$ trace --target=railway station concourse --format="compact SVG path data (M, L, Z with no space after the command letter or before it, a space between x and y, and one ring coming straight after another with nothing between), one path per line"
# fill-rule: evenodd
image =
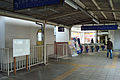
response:
M119 26L120 24L120 1L118 0L0 0L0 80L120 80L120 34ZM112 59L109 55L107 58L108 45L107 47L108 41L107 43L109 37L113 45L112 49Z

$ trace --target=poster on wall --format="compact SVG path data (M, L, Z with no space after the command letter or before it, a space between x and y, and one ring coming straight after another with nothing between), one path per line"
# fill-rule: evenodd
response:
M73 31L71 35L74 39L74 37L80 38L80 33L74 32Z
M30 40L28 39L13 39L13 57L23 56L27 55L30 55Z
M91 43L91 42L92 37L95 42L95 33L91 32L87 32L89 33L85 33L85 43Z

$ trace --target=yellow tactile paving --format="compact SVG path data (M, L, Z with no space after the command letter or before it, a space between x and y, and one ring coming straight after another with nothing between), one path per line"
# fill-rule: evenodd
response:
M119 57L115 56L112 63L112 66L116 66L118 58Z
M77 67L75 67L70 70L66 72L54 79L52 80L62 80L68 76L72 74L72 72L77 71L75 70L79 69L78 65Z

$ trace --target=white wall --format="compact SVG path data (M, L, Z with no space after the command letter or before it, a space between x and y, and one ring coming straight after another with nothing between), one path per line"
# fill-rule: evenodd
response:
M4 47L12 49L10 51L10 53L12 53L13 43L13 39L21 39L21 38L25 39L29 39L31 40L30 43L31 41L31 46L34 45L36 45L37 37L37 32L41 27L42 26L38 25L34 22L24 20L12 18L6 17L0 17L0 47L1 47L5 48ZM50 45L47 47L47 49L48 55L53 54L54 54L54 26L48 25L46 25L46 37L47 35L46 39L46 43ZM12 56L12 54L10 54L10 58L13 59ZM4 58L5 60L3 61L6 61L6 58ZM7 58L6 54L3 56L6 56Z
M46 44L54 44L54 26L52 25L46 25Z
M64 32L58 32L58 27L56 27L56 42L68 42L69 40L69 29L65 28L64 27Z
M16 19L5 17L5 47L10 48L12 48L13 42L12 44L14 38L15 39L21 39L21 38L25 39L26 38L31 40L30 43L31 41L31 45L36 45L37 37L37 33L38 29L40 29L39 25L36 25L35 22L28 21L17 19Z
M46 38L47 50L48 55L54 54L54 26L52 25L46 25Z
M5 48L5 26L4 21L4 17L0 16L0 48Z
M113 49L120 49L120 30L112 30L110 31L109 32L109 38L110 36L112 43L113 41Z

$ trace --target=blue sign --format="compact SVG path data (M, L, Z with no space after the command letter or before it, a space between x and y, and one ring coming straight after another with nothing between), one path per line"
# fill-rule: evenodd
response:
M100 25L96 26L81 26L81 30L117 30L118 29L118 25Z
M19 10L27 8L30 8L43 6L55 4L59 4L64 2L64 0L14 0L14 10Z

